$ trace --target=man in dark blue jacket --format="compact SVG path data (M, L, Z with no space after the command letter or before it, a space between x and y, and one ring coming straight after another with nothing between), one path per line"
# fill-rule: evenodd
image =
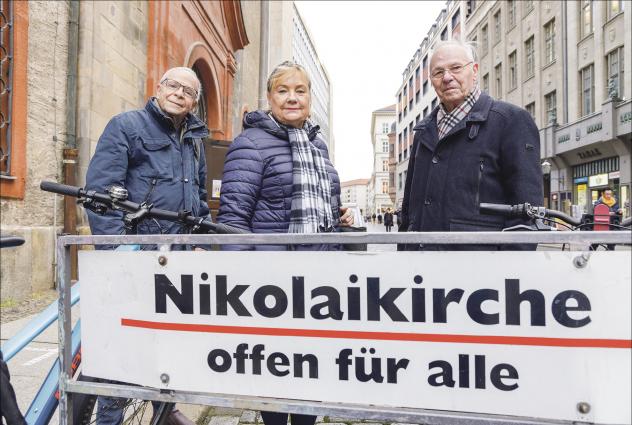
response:
M128 190L128 199L134 202L151 204L156 208L174 211L187 211L198 217L208 216L207 193L205 188L206 168L202 139L209 134L204 123L191 113L197 104L201 86L196 74L189 68L179 67L168 70L163 76L157 86L156 96L151 98L143 109L121 113L110 120L99 140L87 172L85 189L106 192L113 185L121 186ZM117 211L108 211L104 216L88 211L88 217L92 233L114 235L135 233L140 234L171 234L188 233L188 229L178 223L159 220L145 220L132 229L126 229L122 220L123 214ZM98 397L97 425L111 425L121 423L123 418L122 398ZM174 410L169 417L169 423L192 424L181 412Z
M479 214L479 202L508 204L529 203L540 206L543 199L538 130L531 116L522 108L494 99L479 90L477 79L478 68L472 47L459 41L449 41L439 44L433 53L430 62L431 82L441 102L425 119L415 126L414 144L409 162L401 214L400 231L495 231L518 224L523 220ZM473 250L498 248L489 245L445 246L410 246L406 249L460 249ZM514 246L510 249L530 249L534 246Z
M113 184L127 188L130 201L151 203L156 208L174 211L188 211L197 216L207 216L209 212L207 204L205 155L202 140L209 133L204 123L191 113L197 104L201 84L192 69L180 67L168 70L158 84L156 95L149 100L143 109L121 113L110 120L99 140L87 172L86 189L106 192ZM88 211L88 216L92 233L114 235L130 233L124 226L121 212L111 211L102 216ZM131 233L144 234L170 234L187 233L188 229L177 223L158 220L144 220Z

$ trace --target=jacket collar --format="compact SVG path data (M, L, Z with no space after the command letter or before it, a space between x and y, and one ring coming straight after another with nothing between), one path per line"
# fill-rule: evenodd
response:
M274 136L284 140L289 140L287 129L287 127L271 117L270 113L260 110L247 113L244 117L243 123L244 129L249 128L259 128ZM312 142L316 137L321 128L317 125L310 124L308 126L308 139Z
M184 120L185 129L185 137L196 138L203 138L208 136L209 134L207 127L198 117L191 113L188 113ZM173 131L175 128L172 118L165 114L159 106L155 97L151 97L148 101L144 109L164 128L169 131Z
M475 103L467 117L454 126L444 138L448 137L453 134L465 128L468 122L484 122L487 120L493 101L491 97L484 92L482 92L477 102ZM421 130L421 143L425 145L429 150L434 151L438 142L437 116L439 107L437 105L430 114L416 125L413 129L415 131Z

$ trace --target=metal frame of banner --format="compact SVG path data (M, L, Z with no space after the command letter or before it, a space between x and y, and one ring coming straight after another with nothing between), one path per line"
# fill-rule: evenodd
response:
M452 244L568 244L578 254L573 259L575 266L581 268L589 261L591 253L589 249L591 244L632 244L632 231L602 232L554 232L438 232L375 233L281 234L197 235L188 235L60 236L57 241L57 286L59 293L59 351L60 369L59 388L60 425L66 425L71 422L72 412L71 393L79 393L150 400L246 409L331 416L392 422L421 423L428 425L494 425L577 424L575 420L564 421L536 418L437 410L285 399L176 391L171 391L128 385L83 382L72 380L70 250L72 245L157 245L161 251L168 251L171 244L217 245L232 244L265 245L296 244ZM360 255L373 255L373 252L356 252Z

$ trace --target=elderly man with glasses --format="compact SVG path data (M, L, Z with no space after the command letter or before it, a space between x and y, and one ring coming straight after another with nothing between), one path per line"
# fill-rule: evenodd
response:
M190 68L179 67L168 70L161 79L156 88L156 96L150 98L143 109L121 113L110 120L99 140L87 172L86 189L104 192L114 185L121 186L128 190L129 201L151 204L156 208L174 211L187 211L199 217L208 216L207 193L205 188L206 166L202 139L209 135L206 125L191 112L196 107L200 90L200 83L196 75ZM181 224L158 220L141 221L134 229L126 228L120 212L112 211L103 215L87 212L92 234L176 234L189 232Z
M537 205L542 204L543 194L538 129L533 119L527 111L517 106L494 99L479 89L478 82L479 66L475 59L474 49L469 44L454 40L439 43L432 54L429 69L431 81L440 103L429 115L415 126L414 143L409 161L399 231L498 231L521 223L521 220L479 214L479 202L516 204L527 202ZM503 248L489 245L431 245L409 245L403 248L410 250L448 250L485 250ZM528 245L513 245L507 249L534 249Z
M208 136L207 126L192 113L197 104L201 86L195 72L189 68L177 67L169 70L164 74L156 88L156 96L150 98L143 109L121 113L110 120L98 141L95 153L88 167L86 178L86 189L105 193L113 185L124 187L128 193L128 199L133 202L151 204L156 208L180 212L188 212L202 218L210 214L207 202L205 157L202 139ZM189 233L189 229L180 224L161 220L145 220L132 227L124 224L122 212L110 211L103 215L87 211L92 235L147 234L172 234ZM122 422L124 399L98 397L97 424L101 425L118 424ZM168 418L169 423L182 424L193 424L175 409ZM97 249L111 249L111 246L98 246ZM177 246L173 249L183 249L188 247Z

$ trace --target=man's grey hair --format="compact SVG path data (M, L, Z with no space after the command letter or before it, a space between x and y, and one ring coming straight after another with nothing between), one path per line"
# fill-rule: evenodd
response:
M189 74L194 78L197 83L197 94L196 101L199 101L200 95L201 95L202 87L201 83L196 73L191 68L187 67L175 67L166 71L163 75L160 80L161 84L166 78L170 78L167 75L174 71L181 71L185 72Z
M442 40L437 43L432 50L430 57L430 63L435 53L435 52L441 48L450 46L455 47L455 46L464 49L469 60L473 62L477 62L476 47L475 43L470 41L463 41L459 39L452 39L450 40Z

